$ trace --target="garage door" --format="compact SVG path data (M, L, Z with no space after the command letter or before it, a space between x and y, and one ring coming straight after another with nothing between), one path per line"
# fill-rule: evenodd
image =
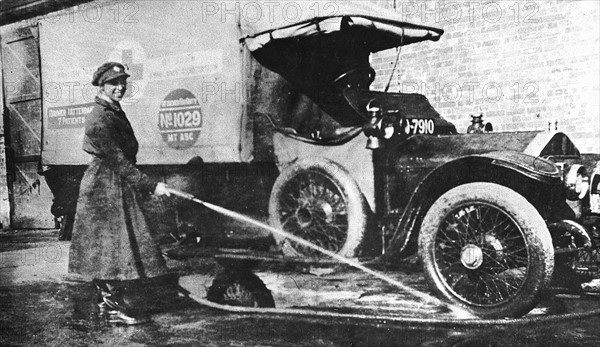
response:
M50 212L52 200L52 195L43 178L38 173L40 166L42 139L41 106L42 108L41 91L38 26L4 30L0 34L1 41L4 99L5 103L4 118L7 164L7 177L11 210L11 227L16 229L33 228L54 228L54 219Z

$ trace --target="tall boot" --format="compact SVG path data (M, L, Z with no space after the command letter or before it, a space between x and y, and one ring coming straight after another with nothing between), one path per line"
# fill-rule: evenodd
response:
M98 308L98 312L100 317L105 317L109 310L107 304L104 299L106 297L110 297L111 293L107 286L105 282L95 279L92 282L96 290L96 304Z
M108 323L130 325L144 324L150 322L150 318L146 315L140 314L134 314L133 310L125 304L123 299L124 295L124 288L113 282L95 280L94 283L97 289L97 304L101 315L106 319Z

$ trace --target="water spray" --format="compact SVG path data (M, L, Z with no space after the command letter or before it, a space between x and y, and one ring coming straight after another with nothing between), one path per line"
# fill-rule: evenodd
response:
M276 228L241 214L210 203L200 200L191 194L172 189L173 188L167 188L170 194L198 203L214 211L237 220L259 227L286 238L294 242L317 251L330 257L340 262L348 265L360 270L384 281L422 300L427 304L433 304L447 308L460 318L474 318L474 315L461 307L444 302L429 294L419 291L404 284L383 274L366 267L353 259L346 258L285 231Z

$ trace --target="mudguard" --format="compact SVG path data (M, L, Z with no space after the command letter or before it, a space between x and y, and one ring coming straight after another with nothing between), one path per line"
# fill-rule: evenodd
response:
M433 169L420 181L406 205L386 250L386 256L396 256L400 253L405 254L411 254L416 250L415 243L417 234L424 216L435 200L447 191L459 185L475 182L488 182L495 183L508 187L523 196L535 206L543 217L552 212L552 206L561 201L562 191L561 173L554 163L544 159L522 153L505 151L503 152L491 152L461 157L447 162Z

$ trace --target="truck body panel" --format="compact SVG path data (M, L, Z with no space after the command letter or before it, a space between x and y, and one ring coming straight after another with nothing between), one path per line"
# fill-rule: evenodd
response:
M220 17L202 16L203 2L184 1L166 5L161 2L136 2L137 15L128 21L126 16L117 21L106 13L96 21L88 20L70 21L68 16L40 22L40 47L44 85L43 126L44 138L42 158L44 165L68 165L85 164L90 159L81 149L86 116L91 110L97 90L91 83L91 77L96 68L106 61L122 62L129 69L128 91L122 105L133 127L140 144L138 164L184 164L198 155L206 162L242 162L248 160L250 142L242 131L245 127L244 96L245 56L237 38L241 35L236 20L223 21Z

